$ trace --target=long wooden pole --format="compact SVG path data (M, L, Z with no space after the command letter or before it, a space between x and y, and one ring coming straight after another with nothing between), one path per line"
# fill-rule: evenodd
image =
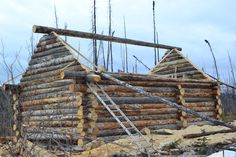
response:
M127 44L123 45L125 46L125 67L127 74L128 72L128 49ZM125 40L127 37L126 30L126 26L125 17L123 17L124 23L124 36Z
M143 41L130 39L125 38L121 38L117 37L109 36L98 34L89 33L80 31L71 30L59 29L50 27L34 25L32 29L33 32L36 33L40 33L49 34L52 32L54 32L60 35L65 35L75 37L85 38L90 39L94 39L108 41L120 43L124 43L129 44L142 46L159 48L166 49L173 49L175 48L181 51L182 49L183 48L172 46L160 44L157 44Z
M139 59L134 55L133 56L134 58L143 65L143 66L149 70L152 70L146 65Z

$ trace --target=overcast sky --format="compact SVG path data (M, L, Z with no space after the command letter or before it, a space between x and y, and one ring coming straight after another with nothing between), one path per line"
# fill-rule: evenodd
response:
M235 17L236 4L236 0L158 0L156 3L156 18L157 28L159 35L159 43L164 44L182 47L184 55L193 61L199 68L203 68L210 74L215 75L213 67L213 61L209 49L203 39L209 40L215 53L218 66L220 70L220 77L225 80L229 74L229 65L227 51L229 51L235 67L236 53L236 15ZM77 30L91 32L91 22L92 0L33 0L0 0L0 38L4 44L6 54L9 62L11 61L13 56L20 51L20 59L24 67L27 67L28 57L27 43L29 43L33 24L49 26L55 26L54 9L54 3L56 4L59 24L59 27L64 27L64 23L68 23L68 28ZM123 16L126 20L127 32L127 38L149 41L153 41L152 6L152 0L111 0L112 4L112 28L115 32L114 36L124 37L123 22ZM130 70L134 63L133 54L140 58L150 67L154 67L153 53L153 49L136 46L128 46ZM104 32L104 34L108 34L108 0L97 0L97 25L98 33ZM76 39L76 41L71 39L70 42L76 47L80 46L81 51L91 59L91 41L82 39ZM116 68L121 69L120 52L120 44L114 44L114 57ZM1 66L0 73L0 81L6 80L6 74ZM139 72L145 72L145 68L139 64L138 67ZM41 34L34 34L36 41L41 37ZM0 51L2 51L2 46L0 46ZM20 70L15 72L20 73ZM160 53L163 55L164 51Z

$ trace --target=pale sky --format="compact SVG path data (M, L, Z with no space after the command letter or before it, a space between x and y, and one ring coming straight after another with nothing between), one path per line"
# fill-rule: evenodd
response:
M183 53L200 68L204 68L206 72L215 76L213 66L213 62L209 48L204 41L206 39L210 42L215 53L217 62L220 72L220 76L224 81L229 75L229 64L227 51L229 51L235 68L236 52L236 18L235 14L236 8L236 0L156 0L156 25L159 36L159 43L164 44L177 46L183 48ZM54 8L54 1L56 3L59 25L63 29L65 21L68 25L68 29L91 32L91 24L92 0L26 0L0 0L0 38L4 44L5 52L10 63L16 54L20 51L20 59L24 67L27 68L28 56L27 44L31 35L31 29L34 24L55 27ZM123 22L123 18L125 15L127 30L127 38L153 42L152 4L152 0L111 0L112 4L112 28L115 32L114 36L124 37ZM153 53L153 49L136 46L128 46L129 60L129 68L131 71L134 61L132 55L136 55L146 64L150 67L154 67ZM104 32L104 34L108 34L108 0L97 0L97 25L98 33ZM69 40L76 48L80 44L81 51L91 59L91 41L83 39ZM113 48L114 55L115 67L121 69L120 52L120 44L114 44ZM0 70L0 81L2 82L7 79L6 74L1 65ZM144 73L145 69L142 65L138 64L138 71ZM36 41L43 35L40 34L34 34ZM0 53L3 47L0 44ZM21 73L19 69L15 74ZM104 43L105 48L108 46ZM163 55L164 51L160 53Z

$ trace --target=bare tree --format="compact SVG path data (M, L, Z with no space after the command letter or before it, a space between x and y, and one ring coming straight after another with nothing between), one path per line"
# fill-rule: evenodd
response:
M20 60L19 60L21 49L16 52L15 53L15 54L10 57L7 54L6 56L5 47L3 42L1 39L1 43L0 58L1 61L0 64L4 70L7 76L7 81L3 82L4 83L11 82L9 83L15 84L16 78L20 76L24 71L25 69Z
M236 84L235 73L234 75L234 70L232 62L231 57L229 53L229 52L228 50L228 55L230 66L232 76L233 80L233 84Z
M113 61L112 46L112 42L108 41L108 45L107 60L107 71L109 68L109 62L111 62L111 70L113 73ZM111 20L111 0L109 0L108 9L108 13L109 17L108 15L109 19L108 18L109 27L108 32L109 36L113 36L114 32L112 34L112 30L111 25L112 25Z
M26 43L28 52L28 61L30 61L31 57L33 54L35 49L35 45L36 45L34 37L34 33L31 33L30 39L28 44L28 40Z
M96 0L93 0L92 11L92 33L96 34L97 32L97 27L96 25L97 21L96 17L97 19L96 10ZM98 65L98 56L97 45L97 41L98 40L94 39L92 41L93 49L93 54L92 52L93 60L93 61L96 66Z
M58 19L56 5L54 1L54 11L55 23L57 29L58 27Z
M65 21L64 26L65 31L66 30L68 26L68 25ZM67 36L65 34L65 40L67 43Z
M214 62L214 64L217 76L217 79L220 80L220 76L219 76L217 64L215 56L210 43L208 40L205 40L205 41L208 45L210 49Z
M156 30L155 17L155 1L153 0L153 8L152 6L153 12L153 27L154 39L154 43L156 43ZM155 47L154 49L154 65L158 64L157 63L157 51Z
M125 44L125 63L126 71L128 74L128 51L127 44ZM127 35L126 32L126 26L125 17L123 17L124 23L124 35L125 39Z

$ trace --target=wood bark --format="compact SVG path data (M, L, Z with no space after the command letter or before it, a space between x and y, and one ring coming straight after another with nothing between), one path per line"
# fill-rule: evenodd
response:
M147 120L133 121L133 124L138 127L144 127L149 126L163 124L174 123L178 120L174 119L168 119L166 120ZM120 128L120 125L116 122L107 122L105 123L96 123L97 127L101 130L109 129L113 129ZM126 122L122 123L127 127L129 126Z
M57 65L64 63L68 63L67 62L69 63L75 61L75 60L74 56L70 55L68 56L67 56L60 58L53 59L47 62L45 62L33 65L30 66L29 69L30 70L42 68L50 66Z
M52 49L46 50L40 53L37 53L37 51L32 55L31 59L35 59L47 56L48 55L50 55L58 53L62 53L63 52L67 54L70 54L68 49L64 46L63 47L59 47Z
M43 83L39 85L32 85L27 87L21 86L22 89L23 87L22 92L23 93L25 93L23 92L28 91L40 89L44 89L63 86L69 85L74 83L74 80L69 79L65 79L63 80L59 80L47 83Z

